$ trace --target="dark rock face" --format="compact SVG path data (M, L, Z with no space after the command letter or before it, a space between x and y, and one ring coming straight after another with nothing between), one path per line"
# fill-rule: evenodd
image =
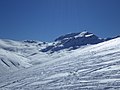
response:
M58 51L62 49L68 49L66 48L70 49L69 48L73 49L80 48L78 47L83 46L89 44L96 44L104 41L105 40L98 37L92 33L85 31L84 32L76 33L67 34L59 37L56 39L55 38L55 42L53 43L56 43L52 45L47 47L48 48L46 48L41 51L45 52L49 51L53 52Z
M65 37L62 41L61 39L61 45L62 43L64 47L67 48L72 46L73 47L85 45L90 44L95 44L101 42L101 38L100 40L98 37L93 34L88 32L84 32L84 33L84 35L82 31L82 33L79 33L78 35L65 39Z
M31 40L24 40L25 43L37 43L37 41Z
M54 40L56 41L60 41L66 38L70 38L75 36L79 34L80 33L72 33L68 34L61 36Z

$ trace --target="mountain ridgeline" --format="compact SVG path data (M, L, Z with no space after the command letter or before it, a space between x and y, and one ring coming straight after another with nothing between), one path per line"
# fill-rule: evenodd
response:
M88 45L91 44L89 45L96 44L106 41L113 39L114 38L100 38L92 33L91 33L87 31L83 31L83 32L76 33L72 33L64 35L61 36L56 39L55 40L52 45L49 45L45 48L40 51L44 52L48 52L47 51L53 52L58 51L64 49L73 50L78 48L82 46ZM115 38L119 37L118 35L117 37L113 37Z

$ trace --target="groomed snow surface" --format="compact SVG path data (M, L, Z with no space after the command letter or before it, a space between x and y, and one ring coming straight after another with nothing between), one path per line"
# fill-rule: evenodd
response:
M19 62L21 65L30 66L28 67L23 69L23 68L13 72L9 72L9 74L5 74L0 76L0 90L120 90L120 38L116 38L116 39L111 40L94 45L87 45L78 49L70 51L64 50L50 54L44 53L37 51L39 47L38 46L36 50L33 45L29 46L29 49L27 48L28 51L24 51L26 52L30 52L25 55L20 53L22 53L21 49L13 56L16 56L15 59L18 58L23 59ZM31 55L32 52L31 48L36 52ZM5 54L6 51L0 50ZM7 54L5 57L8 56ZM4 58L1 56L0 56L0 57ZM11 52L14 53L16 52ZM34 60L35 57L35 62Z

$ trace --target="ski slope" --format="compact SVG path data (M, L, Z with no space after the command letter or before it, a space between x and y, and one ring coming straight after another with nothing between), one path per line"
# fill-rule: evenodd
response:
M87 45L83 47L70 51L63 50L52 54L48 54L48 57L42 55L43 59L44 58L46 57L46 61L44 63L36 64L28 68L22 69L18 71L7 74L4 75L0 77L0 90L120 90L120 38L115 38L117 39L114 39L97 44L93 45Z
M45 53L39 52L39 49L43 48L46 46L41 42L37 42L30 40L32 41L16 41L5 39L0 39L0 76L6 74L10 72L13 72L21 69L28 68L36 64L45 62L47 55ZM39 58L43 59L41 60L37 59Z

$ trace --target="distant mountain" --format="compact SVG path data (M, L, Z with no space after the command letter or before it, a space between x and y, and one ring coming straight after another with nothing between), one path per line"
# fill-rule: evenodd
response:
M67 34L59 37L56 39L55 40L52 45L50 45L41 51L45 52L50 51L52 52L57 51L64 49L75 49L80 47L81 46L88 45L89 44L93 45L91 44L95 44L105 41L105 39L102 39L92 33L85 31L84 32L74 33ZM107 39L106 40L107 42Z

